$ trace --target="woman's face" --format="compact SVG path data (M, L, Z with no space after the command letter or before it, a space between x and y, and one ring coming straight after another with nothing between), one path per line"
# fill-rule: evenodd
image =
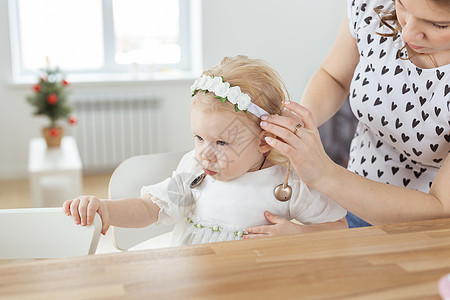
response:
M395 0L396 10L398 20L402 29L402 38L408 46L418 53L434 53L442 51L450 50L450 9L441 7L432 0Z

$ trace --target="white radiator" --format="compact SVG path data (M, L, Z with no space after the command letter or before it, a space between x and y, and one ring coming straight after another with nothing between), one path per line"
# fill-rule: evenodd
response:
M111 171L122 161L132 156L137 155L160 152L160 133L159 100L157 96L146 94L90 94L86 95L74 95L69 98L73 108L73 113L78 117L78 123L72 128L72 132L77 142L83 166L83 170L89 172L96 172Z

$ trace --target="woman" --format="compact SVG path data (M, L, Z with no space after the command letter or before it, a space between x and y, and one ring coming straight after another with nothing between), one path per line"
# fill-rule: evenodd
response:
M293 103L285 105L291 111L280 116L269 116L261 122L261 127L280 138L267 141L272 146L288 156L299 176L309 185L327 195L349 211L347 218L350 227L366 226L427 219L450 217L450 145L450 0L389 0L367 1L350 0L348 4L348 15L343 22L331 51L307 86L300 105ZM351 147L348 170L338 166L325 154L316 128L332 117L344 102L348 95L353 112L359 121ZM266 217L275 225L250 228L248 238L285 233L302 232L300 226L266 213ZM303 124L302 129L296 130L298 124Z

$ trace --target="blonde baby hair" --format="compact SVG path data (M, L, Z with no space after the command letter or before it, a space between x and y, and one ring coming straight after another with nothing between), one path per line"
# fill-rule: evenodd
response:
M279 114L283 109L285 101L290 99L287 90L278 73L270 66L261 59L252 59L242 55L238 55L233 57L226 57L217 65L208 70L204 70L204 75L215 77L222 77L224 82L228 82L232 86L239 86L241 92L250 96L252 102L270 114ZM259 126L260 119L251 113L235 110L235 105L226 100L225 103L214 97L214 94L208 92L209 97L194 97L192 106L197 105L200 101L208 105L208 108L223 111L229 111L239 115L241 118ZM272 148L266 158L275 164L288 165L288 159L277 150Z

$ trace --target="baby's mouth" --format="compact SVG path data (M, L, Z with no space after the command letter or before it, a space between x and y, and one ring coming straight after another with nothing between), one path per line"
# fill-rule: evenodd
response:
M205 169L204 170L204 171L207 175L212 176L218 173L216 172L211 170Z

